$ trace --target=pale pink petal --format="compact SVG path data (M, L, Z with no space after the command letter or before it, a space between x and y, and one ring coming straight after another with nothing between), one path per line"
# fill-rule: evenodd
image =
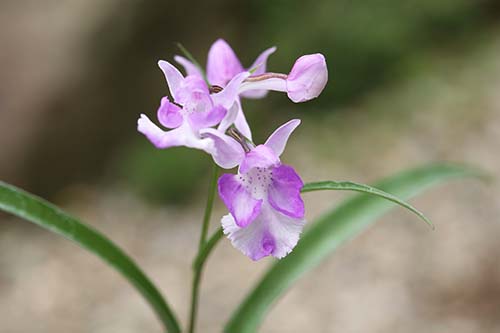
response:
M184 57L177 55L173 57L175 61L184 67L186 74L186 76L193 75L201 77L203 77L203 76L199 68L194 64L190 61Z
M287 92L287 85L285 77L274 77L270 76L269 78L265 78L258 80L253 80L250 75L250 79L242 83L239 89L239 93L243 95L244 94L248 94L248 92L267 90L277 91L282 92Z
M300 195L300 192L303 186L302 180L292 167L284 165L281 165L272 169L272 182L268 190L268 199L271 206L278 211L288 216L295 218L303 218L305 212L304 203Z
M157 112L157 116L160 123L164 126L168 128L176 128L181 125L183 121L183 117L181 113L181 108L173 103L170 103L168 97L164 96L161 100L161 104Z
M247 72L241 72L232 78L224 89L218 93L210 95L215 103L221 105L228 109L233 106L233 105L238 99L238 95L240 87L242 83L250 74Z
M293 119L284 124L274 131L265 143L265 147L266 146L272 149L277 156L281 156L286 146L288 139L291 134L299 125L301 121L298 119Z
M303 102L318 97L325 87L328 80L328 72L326 62L324 56L318 53L317 54L305 55L297 59L287 79L287 93L289 98L294 102Z
M226 116L221 122L218 128L219 131L224 132L233 124L240 133L248 139L252 141L252 134L249 126L247 122L240 103L238 98L226 115Z
M158 64L160 68L163 72L168 84L170 92L175 101L177 98L177 93L184 79L184 78L177 68L176 68L167 61L159 60Z
M278 156L269 148L264 145L258 145L246 154L245 158L241 164L239 168L239 172L243 174L254 168L267 168L278 164L279 160Z
M275 52L277 48L275 47L271 47L262 52L248 69L249 71L253 71L252 74L254 75L258 75L262 74L266 72L267 62L268 57Z
M268 233L273 236L275 245L275 246L271 255L279 259L284 257L290 253L296 245L299 239L305 223L305 219L301 218L292 218L272 209L270 206L266 205L261 214L263 220L265 220L268 224ZM260 220L260 217L256 220Z
M238 107L239 103L235 103L228 111L225 116L221 121L217 129L221 132L226 132L229 127L234 123L238 115L239 109Z
M191 75L186 77L182 82L177 92L176 102L180 104L185 108L190 109L190 111L204 111L207 107L211 108L213 104L210 96L209 89L205 81L201 78L195 75Z
M253 260L257 260L270 255L279 259L290 253L297 243L305 223L305 219L297 219L288 217L274 210L268 204L263 204L261 208L261 212L254 222L245 228L240 228L235 222L233 217L229 214L224 216L221 221L224 233L228 236L233 246Z
M224 233L230 240L233 246L242 252L246 256L255 261L259 260L267 256L271 255L275 247L275 241L266 231L266 229L262 223L256 221L243 229L236 224L233 215L229 214L224 216L221 221Z
M201 138L193 132L190 126L185 122L180 126L172 130L164 131L152 122L150 120L146 115L142 114L138 121L138 131L145 135L156 147L162 149L177 146L184 146L203 150L210 154L213 150L213 140L206 138Z
M164 131L152 122L150 120L146 115L142 114L138 120L138 131L143 134L152 142L155 147L162 149L170 147L182 145L182 137L177 134L176 130L168 131Z
M238 100L237 105L238 109L236 119L235 117L234 124L237 130L241 132L247 139L252 140L252 133L243 111L241 107L241 104Z
M224 107L220 106L216 106L211 109L205 111L197 112L191 112L187 117L190 124L193 129L197 130L214 126L220 123L225 116L227 111Z
M228 44L227 42L222 39L218 39L211 47L208 54L207 67L207 77L210 84L223 87L237 74L244 71L244 69L232 48Z
M276 51L276 47L271 47L260 54L254 62L248 69L248 71L251 71L252 75L256 75L265 74L267 67L267 60L270 55ZM266 96L268 91L266 90L251 90L241 94L242 97L255 99L262 98Z
M213 140L213 151L211 154L216 164L225 169L230 169L235 167L240 164L243 159L245 154L243 148L237 141L230 137L217 130L211 128L207 128L200 131L201 136L209 138Z
M218 189L219 195L231 214L234 218L238 226L244 228L250 225L260 212L263 200L262 199L258 200L253 198L239 175L229 174L223 174L218 181Z

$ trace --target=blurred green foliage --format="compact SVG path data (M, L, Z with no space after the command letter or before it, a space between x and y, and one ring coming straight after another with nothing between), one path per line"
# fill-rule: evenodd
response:
M494 0L473 1L467 0L373 0L367 1L333 0L318 0L310 2L295 0L260 0L242 4L244 10L232 12L218 29L181 41L193 53L200 63L204 64L209 45L218 37L225 38L234 48L244 65L249 65L260 51L272 45L278 46L278 52L271 57L269 68L273 71L288 71L296 58L303 54L318 52L325 54L329 66L330 81L320 98L302 105L294 105L284 96L272 94L264 101L246 101L245 106L257 140L265 139L264 133L270 132L278 124L293 117L301 117L294 111L306 108L329 111L360 99L368 92L411 72L408 67L410 61L414 62L418 55L431 49L447 47L477 31L489 23L491 14L486 7ZM156 200L181 201L190 197L193 190L184 183L184 179L197 179L203 172L207 172L207 163L200 163L203 153L182 148L159 151L146 143L142 143L130 151L124 164L128 181L148 197ZM212 4L224 8L225 0ZM275 109L288 110L285 115ZM161 58L172 59L171 54Z
M163 204L167 202L180 204L190 199L195 191L200 190L200 179L204 179L203 174L208 168L209 157L201 151L179 147L171 148L167 151L157 149L149 143L146 139L141 137L139 141L133 146L127 148L126 153L123 157L119 158L119 163L115 167L118 172L117 178L125 181L132 190L153 202Z
M485 1L455 0L409 0L405 1L385 0L354 1L348 0L317 0L313 2L306 2L298 0L285 0L265 1L254 1L254 25L252 29L254 36L258 36L262 45L276 44L279 50L273 57L272 64L278 64L279 69L286 71L294 59L304 53L320 52L326 55L330 71L330 82L320 100L325 105L349 103L371 89L391 79L398 67L404 65L406 59L421 51L430 47L451 43L464 34L480 27L488 14L484 6Z

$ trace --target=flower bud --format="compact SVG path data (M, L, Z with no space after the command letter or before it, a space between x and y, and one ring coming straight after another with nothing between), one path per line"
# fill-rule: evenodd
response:
M317 53L315 54L305 55L298 58L287 78L286 83L288 97L295 103L302 102L318 97L323 90L328 80L328 72L325 59L322 54Z

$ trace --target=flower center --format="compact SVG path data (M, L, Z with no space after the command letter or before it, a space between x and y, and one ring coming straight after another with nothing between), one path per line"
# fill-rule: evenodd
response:
M268 189L271 184L273 180L273 173L271 168L258 168L253 168L245 174L241 174L240 178L246 190L251 193L252 197L256 199L262 199L267 197Z

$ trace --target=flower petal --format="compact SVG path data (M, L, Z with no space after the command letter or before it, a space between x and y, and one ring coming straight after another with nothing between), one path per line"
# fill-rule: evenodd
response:
M259 92L264 91L273 90L271 91L287 92L287 85L285 77L274 77L264 78L260 80L253 80L251 75L249 80L242 83L239 89L240 96L241 95L247 96L249 92L250 93L257 91Z
M179 136L171 134L176 130L170 131L164 131L155 125L146 115L142 114L138 120L138 131L143 134L152 142L155 147L162 149L170 147L182 145Z
M247 139L252 140L252 134L249 126L247 122L240 103L238 98L219 125L218 130L222 132L226 132L229 127L234 124L237 130L241 132Z
M183 121L183 117L180 112L181 108L173 103L170 103L168 97L164 96L161 100L161 104L157 112L157 116L160 123L164 126L168 128L176 128L180 126Z
M202 73L198 67L190 61L184 57L177 55L173 57L175 61L184 67L186 74L186 76L193 75L201 77L203 77Z
M236 102L238 109L237 113L236 118L234 121L234 124L237 130L241 132L247 139L252 140L252 133L243 111L241 107L241 103L238 101Z
M305 212L304 203L300 195L300 191L303 186L302 180L292 167L284 165L280 165L272 170L272 182L268 190L268 199L271 206L278 211L288 216L295 218L303 218Z
M274 210L270 206L266 205L258 220L261 218L267 222L269 234L274 238L275 247L272 253L273 256L279 259L284 257L290 253L296 245L299 239L305 223L305 219L301 218L292 218Z
M240 176L231 174L223 174L218 181L218 189L219 195L231 214L235 218L235 223L240 227L244 228L251 224L260 212L263 200L254 199L246 188L244 183L240 180Z
M204 128L208 128L216 125L220 123L225 116L227 111L224 107L220 106L216 106L210 110L199 112L193 112L188 115L188 120L192 128L196 131Z
M230 169L235 167L240 164L243 159L245 154L243 149L239 143L235 140L219 131L211 128L207 128L200 131L202 137L206 137L212 139L214 143L214 151L212 152L212 156L216 164L225 169Z
M222 39L218 39L211 47L208 54L207 65L207 77L211 85L218 85L223 87L237 74L244 71L244 69L232 48L228 44L227 42Z
M279 159L272 149L264 145L259 145L247 153L243 161L240 166L239 171L241 173L246 173L250 170L254 168L266 168L270 167L279 163Z
M269 205L263 204L260 215L256 218L254 222L245 228L241 228L236 224L234 219L231 214L225 215L221 221L224 232L231 241L232 245L254 261L270 255L279 259L290 253L297 243L305 223L305 219L297 219L291 218L273 210Z
M248 71L252 71L252 75L257 75L264 74L266 71L267 63L267 59L270 55L276 51L276 47L271 47L260 54L254 62L249 68ZM253 90L242 93L242 97L255 99L262 98L266 96L268 91L266 90Z
M230 214L223 216L221 222L224 233L228 236L233 246L238 249L252 260L256 261L272 254L272 253L275 248L275 241L269 234L262 223L256 223L256 221L245 228L242 228L237 225L232 215Z
M180 71L168 62L167 61L159 60L158 64L160 68L163 72L168 84L170 92L174 100L178 99L177 98L177 93L184 79Z
M257 58L254 62L249 68L248 70L251 71L253 70L253 75L258 75L262 74L266 72L267 62L268 57L275 52L277 48L275 47L271 47L262 52Z
M318 97L325 87L328 80L328 72L326 62L324 56L318 53L317 54L305 55L297 59L287 79L287 95L294 103L303 102Z
M266 146L272 149L277 156L281 156L286 146L289 137L294 130L298 127L301 122L299 119L293 119L284 124L274 131L265 143L265 147Z
M207 138L203 139L197 136L192 130L188 124L184 122L181 126L169 131L164 131L152 122L150 120L146 115L142 114L138 121L138 131L145 135L154 146L161 149L177 146L184 146L203 150L209 153L213 152L213 141Z
M211 95L212 98L215 104L221 105L228 109L233 106L233 105L238 99L238 95L240 87L245 79L249 77L250 74L247 72L241 72L232 78L222 91L218 93Z
M235 103L228 111L225 116L221 121L217 129L222 133L226 132L229 127L234 123L239 111L237 103Z

